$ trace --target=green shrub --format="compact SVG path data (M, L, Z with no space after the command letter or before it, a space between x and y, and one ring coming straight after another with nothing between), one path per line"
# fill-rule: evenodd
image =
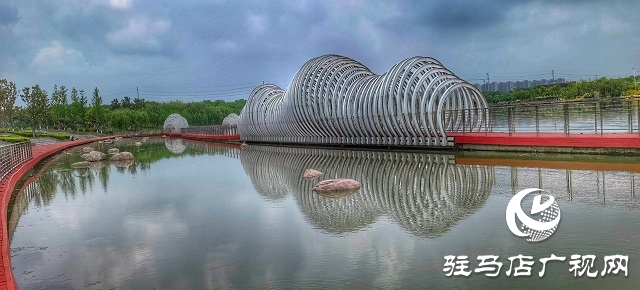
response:
M50 137L55 138L61 140L68 140L70 137L70 135L65 133L54 133L40 132L36 132L34 137ZM8 130L0 130L0 133L8 133L24 137L32 137L33 133L30 131Z
M0 141L8 142L10 143L14 143L27 142L31 140L28 138L17 136L0 136Z

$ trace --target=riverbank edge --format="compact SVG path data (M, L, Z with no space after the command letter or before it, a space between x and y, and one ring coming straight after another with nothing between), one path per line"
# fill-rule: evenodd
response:
M145 137L158 136L162 134L146 134L143 136L112 136L62 142L36 146L32 147L32 158L26 161L8 175L2 180L0 180L0 219L2 235L0 237L1 250L0 257L2 261L0 264L0 289L18 289L12 270L11 266L10 245L8 235L8 209L12 194L15 190L19 182L29 170L46 158L66 149L99 141L121 137L125 138L132 137Z

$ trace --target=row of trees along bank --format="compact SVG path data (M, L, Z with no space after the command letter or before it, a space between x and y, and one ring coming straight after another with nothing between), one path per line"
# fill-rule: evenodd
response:
M635 81L633 76L622 78L608 78L604 77L591 81L582 81L569 83L563 86L559 85L551 86L539 86L515 91L503 92L487 91L483 92L486 98L489 103L535 102L540 101L567 100L591 99L593 98L608 99L612 99L624 96L636 96L640 95L640 86Z
M221 100L184 103L180 101L163 102L147 101L141 98L131 98L126 96L121 99L113 99L109 105L103 104L103 100L97 87L93 91L89 98L83 90L79 90L73 87L69 90L66 86L59 86L55 85L50 95L37 84L18 91L14 83L3 78L0 82L0 127L11 128L21 128L30 127L34 129L42 127L57 130L89 131L100 132L151 130L160 130L167 116L172 113L177 113L185 117L191 126L221 124L223 118L232 113L239 114L247 101L241 100L226 102ZM25 104L25 107L14 106L18 95Z

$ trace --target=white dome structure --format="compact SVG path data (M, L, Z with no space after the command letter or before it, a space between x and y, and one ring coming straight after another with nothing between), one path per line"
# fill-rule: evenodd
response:
M163 132L168 133L180 133L182 128L188 128L189 126L188 122L185 118L178 114L174 113L168 116L164 123L163 128Z

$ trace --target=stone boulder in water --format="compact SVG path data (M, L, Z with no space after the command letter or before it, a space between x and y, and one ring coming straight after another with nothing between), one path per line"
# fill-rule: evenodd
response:
M92 162L85 161L81 161L83 162L76 162L72 164L71 163L71 167L78 168L86 168L90 167L91 163Z
M133 154L129 152L120 152L118 153L113 155L111 158L112 161L120 161L129 160L133 160L134 158Z
M119 153L119 149L117 148L111 148L107 150L108 154L113 154L111 155Z
M321 176L323 173L314 169L306 169L304 173L303 174L303 178L310 179L312 179Z
M314 188L317 193L329 197L340 197L349 195L356 192L360 189L360 183L352 179L330 179L319 182Z
M83 150L83 152L88 153L92 151L94 151L94 149L90 147L85 147L81 150Z
M98 151L92 151L88 153L86 158L84 159L87 161L92 162L104 160L106 154L103 153Z
M86 160L89 155L87 154L89 153L84 153L86 154L82 154L81 157L82 158Z

